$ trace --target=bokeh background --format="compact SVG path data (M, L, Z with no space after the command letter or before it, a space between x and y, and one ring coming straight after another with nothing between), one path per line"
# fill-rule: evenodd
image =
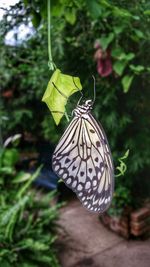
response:
M65 116L57 127L47 107L41 100L52 73L48 68L47 19L47 1L29 0L14 1L0 1L1 27L0 52L1 56L0 69L0 185L1 196L0 221L0 261L2 267L17 266L59 266L55 250L55 237L57 218L61 212L62 200L67 200L66 209L69 202L73 197L70 191L63 184L58 183L58 179L51 169L51 158L54 148L68 123ZM129 217L131 212L144 208L149 210L150 185L149 187L150 166L150 93L149 89L150 83L150 5L149 1L89 0L56 0L51 0L51 39L53 59L56 65L63 73L80 77L83 88L84 98L93 98L93 85L92 74L96 80L96 99L93 114L102 124L107 134L114 160L115 167L120 166L120 160L129 149L129 156L123 160L126 172L115 179L115 189L113 201L108 213L109 217L119 218L125 214ZM68 100L67 111L70 115L81 94L76 93ZM148 237L148 230L140 230L139 236L145 232ZM144 225L140 229L148 226L148 219ZM120 170L116 168L116 176Z

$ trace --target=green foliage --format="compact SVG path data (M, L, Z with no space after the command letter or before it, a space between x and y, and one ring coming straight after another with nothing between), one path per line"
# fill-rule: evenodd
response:
M120 216L125 210L125 208L129 208L130 207L132 202L131 193L129 189L124 186L120 185L116 190L114 194L114 195L110 209L108 211L109 214L115 216Z
M127 93L130 87L134 77L133 75L131 76L127 75L123 77L122 82L124 92Z
M103 49L104 50L106 50L111 42L113 41L114 37L114 32L113 34L112 32L107 35L109 36L103 36L100 38L100 42L101 46Z
M16 267L23 266L32 266L36 267L41 266L52 266L57 267L59 266L54 247L54 243L56 239L56 236L54 232L55 226L55 222L58 216L58 206L51 203L55 195L55 192L44 194L42 192L38 192L31 188L31 184L40 172L41 167L39 167L35 173L31 174L20 171L18 174L16 171L15 164L18 158L18 154L16 149L2 149L0 155L0 248L0 266L12 266Z

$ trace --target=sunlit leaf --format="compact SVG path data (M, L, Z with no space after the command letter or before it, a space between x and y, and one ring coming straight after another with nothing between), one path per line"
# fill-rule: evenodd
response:
M30 179L31 175L30 173L25 173L27 172L20 171L12 181L14 183L21 183L26 181L26 180Z
M123 89L124 93L127 93L131 85L132 81L134 77L133 75L131 76L132 75L127 75L123 77L122 80Z
M65 106L69 97L74 93L82 89L82 86L78 77L74 77L69 75L62 74L60 70L58 69L56 69L51 78L49 82L46 90L43 96L42 101L46 103L48 107L51 112L55 122L58 125L65 112Z
M72 8L68 8L70 9L66 9L64 16L65 16L67 23L68 21L71 25L75 25L74 24L76 20L76 9Z

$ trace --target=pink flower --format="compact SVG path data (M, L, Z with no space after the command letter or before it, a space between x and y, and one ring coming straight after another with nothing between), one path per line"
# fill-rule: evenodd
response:
M94 58L97 62L97 71L100 75L101 77L105 77L109 76L112 72L113 71L112 66L111 55L109 50L107 49L106 51L102 50L102 49L99 44L99 46L96 46L97 49L94 55Z

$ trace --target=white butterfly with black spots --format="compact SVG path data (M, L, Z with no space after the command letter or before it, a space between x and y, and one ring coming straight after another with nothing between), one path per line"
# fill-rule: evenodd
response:
M91 113L91 111L93 104L92 100L88 100L82 105L77 105L73 112L74 117L66 130L60 140L54 152L52 162L52 166L54 171L59 177L63 179L66 185L74 191L82 203L88 210L97 212L102 213L108 208L111 203L112 198L113 194L114 184L114 171L112 158L111 153L106 136L102 127L94 118Z

